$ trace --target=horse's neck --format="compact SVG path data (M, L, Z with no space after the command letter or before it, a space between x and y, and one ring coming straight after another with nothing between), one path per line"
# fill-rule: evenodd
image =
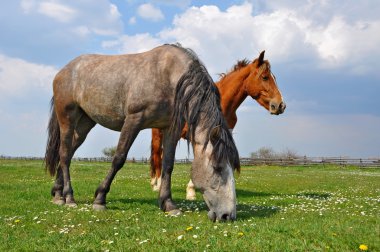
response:
M247 93L243 83L245 79L249 76L249 69L250 68L246 67L228 74L218 82L216 84L219 90L221 97L221 108L224 116L228 124L229 128L234 128L237 120L236 115L236 111L241 104L245 99L247 97Z

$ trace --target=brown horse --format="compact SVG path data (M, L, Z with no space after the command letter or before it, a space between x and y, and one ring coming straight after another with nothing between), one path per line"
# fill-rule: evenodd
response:
M265 51L262 51L258 58L251 63L247 60L238 61L238 62L229 73L220 75L223 76L216 84L221 96L221 108L228 125L231 130L235 127L237 120L236 112L241 103L245 100L248 95L254 99L272 114L278 115L284 112L286 106L276 83L276 79L271 70L270 63L264 59L264 55ZM162 148L162 132L158 129L152 129L151 158L151 184L154 190L159 190L160 185ZM195 194L194 185L190 179L187 189L187 194L186 198L190 200L195 200ZM186 125L182 133L183 138L186 134Z
M193 52L178 45L165 45L143 53L108 56L104 55L83 55L70 62L56 75L53 84L52 110L48 128L49 134L45 157L46 168L53 177L56 173L56 180L51 192L54 203L76 206L70 178L69 166L76 149L83 143L88 133L97 123L112 130L121 131L119 140L109 173L96 190L93 206L95 210L103 210L106 206L106 196L110 189L112 181L125 162L129 150L138 134L142 129L155 127L163 130L163 146L165 150L163 161L162 182L159 195L159 206L164 211L178 213L179 211L171 197L171 180L176 146L185 123L188 125L188 138L194 150L194 166L192 170L192 180L202 192L209 210L208 216L212 221L236 219L236 200L233 168L239 168L239 155L230 132L221 111L219 93L205 67Z

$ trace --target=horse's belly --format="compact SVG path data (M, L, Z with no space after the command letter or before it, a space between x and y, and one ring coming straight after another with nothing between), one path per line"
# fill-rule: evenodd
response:
M106 128L116 131L121 131L122 128L124 123L124 120L119 120L114 118L110 118L106 116L102 115L96 115L94 116L90 116L90 118L100 125Z
M121 112L119 108L112 107L102 106L97 107L97 106L93 104L92 106L84 104L82 104L81 107L86 114L95 122L106 128L111 129L117 131L121 131L122 128L124 123L125 117L123 113Z

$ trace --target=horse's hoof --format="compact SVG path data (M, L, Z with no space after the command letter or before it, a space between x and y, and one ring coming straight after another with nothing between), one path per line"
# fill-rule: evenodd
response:
M170 216L178 216L182 214L181 210L177 209L174 209L168 212L169 217Z
M196 200L196 193L194 189L194 187L188 187L186 190L186 199L192 201Z
M104 205L97 204L93 204L93 210L98 211L102 211L106 210L106 206Z
M187 194L186 199L190 201L195 201L196 200L196 196L194 195L188 195Z
M153 191L158 192L160 189L161 188L157 185L154 185L152 188Z
M65 201L62 199L54 199L51 201L55 204L60 206L65 205Z

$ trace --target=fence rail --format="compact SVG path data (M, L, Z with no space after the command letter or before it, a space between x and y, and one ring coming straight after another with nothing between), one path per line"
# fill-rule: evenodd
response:
M241 166L256 165L266 165L289 166L305 166L305 167L317 165L327 165L350 166L356 166L360 168L380 168L380 158L360 158L338 157L308 157L304 157L296 158L271 158L267 159L259 158L240 158ZM88 158L76 157L72 159L77 161L94 162L111 162L112 159L107 157L96 157ZM0 155L0 159L25 160L43 160L43 157L18 157L4 156ZM147 164L151 161L147 158L137 159L133 158L126 161L132 163L138 163ZM177 164L191 164L192 159L176 159L175 162Z
M357 166L361 168L380 168L380 158L358 158L336 157L303 157L301 158L291 158L287 159L277 158L265 159L259 158L255 159L249 158L240 158L241 165L268 165L289 166L303 166L326 165L351 166Z

